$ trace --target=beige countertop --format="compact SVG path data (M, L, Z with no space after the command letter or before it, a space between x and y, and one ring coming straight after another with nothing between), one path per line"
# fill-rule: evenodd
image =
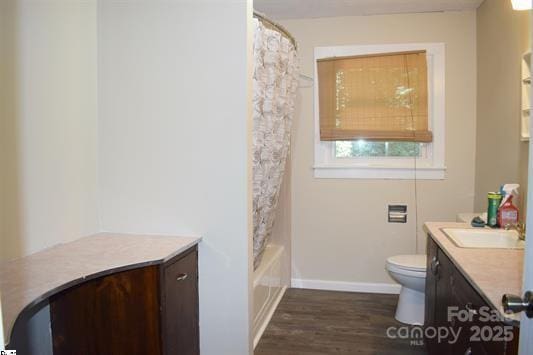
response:
M22 258L0 263L0 289L2 308L4 339L4 343L8 343L14 323L21 312L46 299L57 292L92 278L138 267L163 263L199 242L200 238L185 237L100 233L70 242L57 245L31 255Z
M476 217L481 215L483 213L479 212L481 213L459 213L457 216L457 222L470 224L473 218L474 219Z
M505 314L501 304L503 294L508 293L522 296L522 283L524 250L515 249L490 249L462 248L458 247L442 232L441 228L472 228L468 223L433 222L427 222L424 227L431 237L437 243L470 283L486 301L489 305L498 310L507 321L517 325L520 320L520 315Z

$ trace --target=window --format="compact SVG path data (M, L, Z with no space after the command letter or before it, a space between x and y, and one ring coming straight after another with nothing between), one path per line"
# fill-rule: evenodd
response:
M375 157L415 157L420 158L425 156L425 145L414 142L371 142L362 139L355 141L335 141L335 158Z
M396 45L323 47L315 48L315 78L319 78L315 90L315 177L327 178L443 179L445 174L444 159L444 44L394 44Z

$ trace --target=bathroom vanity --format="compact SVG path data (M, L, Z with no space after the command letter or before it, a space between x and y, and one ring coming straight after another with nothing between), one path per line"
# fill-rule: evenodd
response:
M506 293L521 294L523 250L513 249L460 248L443 232L442 228L468 228L468 224L458 223L426 223L425 228L428 233L427 252L427 268L425 304L425 340L429 355L463 355L504 355L518 354L519 316L505 314L501 306L501 296ZM446 328L458 334L457 338L450 336L440 341L432 335L430 328Z
M198 269L197 238L131 235L102 233L53 247L27 257L0 264L0 282L2 297L4 339L9 349L13 349L22 354L99 354L199 354L198 307Z

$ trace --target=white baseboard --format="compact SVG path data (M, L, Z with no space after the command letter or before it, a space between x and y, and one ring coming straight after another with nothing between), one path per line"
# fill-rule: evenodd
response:
M253 340L253 348L255 349L261 338L266 328L270 322L274 313L278 306L288 286L283 286L274 300L273 300L267 313L263 319L263 323L260 326Z
M291 279L291 287L296 288L301 288L322 290L341 291L354 292L388 294L400 294L401 285L397 284L381 283L348 282L342 281L312 280L308 279Z

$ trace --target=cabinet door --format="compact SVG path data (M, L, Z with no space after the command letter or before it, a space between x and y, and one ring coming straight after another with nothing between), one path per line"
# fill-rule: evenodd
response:
M474 325L474 313L471 312L477 312L477 311L481 305L479 302L479 297L471 293L470 286L456 269L452 275L451 290L452 297L451 304L456 307L458 311L469 316L464 319L454 318L450 321L455 330L459 332L459 336L457 342L452 345L453 352L457 354L484 354L484 350L480 344L471 343L472 328Z
M431 237L429 237L427 247L428 262L427 265L425 315L425 326L434 328L436 330L440 327L448 327L448 307L450 303L450 278L453 268L447 257L443 253ZM425 339L427 346L428 353L431 355L445 355L452 354L451 344L449 344L447 339L439 341L438 337L430 337Z
M471 322L467 322L463 323L463 331L468 337L469 345L476 349L482 348L484 353L492 355L517 354L518 334L518 329L505 324L497 320L493 320L487 319L490 314L487 312L494 312L490 306L485 301L460 272L456 268L454 278L454 286L452 291L460 309L470 312ZM507 332L513 332L512 340L508 341L502 341ZM476 351L481 352L481 350ZM476 354L476 352L471 353Z
M439 249L437 245L430 236L428 237L427 250L428 259L427 260L426 287L425 300L425 328L429 327L436 328L442 325L442 307L445 307L446 300L443 301L441 292L443 279L441 275L442 271L439 258ZM446 350L436 337L428 337L425 339L427 350L430 355L437 355L448 354Z
M426 339L429 355L516 355L518 343L518 328L513 328L514 336L512 341L508 342L502 341L491 341L492 337L501 333L504 325L498 321L482 321L490 307L455 266L450 259L436 244L430 237L428 243L428 268L426 282L426 326L441 327L454 330L454 334L460 334L455 342L453 336L440 342L435 339ZM449 315L450 306L455 308L455 314L460 311L462 319ZM447 341L452 339L452 345ZM481 307L485 307L483 313ZM481 335L478 330L482 329Z
M431 237L428 236L427 245L427 260L425 294L425 326L435 326L435 306L436 284L436 274L434 271L434 266L437 260L437 246Z
M199 354L198 285L197 258L197 250L195 246L193 249L184 256L173 262L171 261L163 266L162 279L162 304L163 340L164 354L169 355L194 355Z
M53 343L53 354L58 355L111 355L134 354L161 354L158 285L159 275L157 266L149 266L117 273L94 279L68 289L50 298L50 305L51 327Z
M437 327L445 327L447 328L455 325L450 323L449 311L449 307L454 305L451 290L452 276L455 268L450 260L440 248L438 248L437 255L438 263L436 280L435 323ZM438 344L439 348L438 354L454 354L450 340L451 339L441 339L441 342Z

